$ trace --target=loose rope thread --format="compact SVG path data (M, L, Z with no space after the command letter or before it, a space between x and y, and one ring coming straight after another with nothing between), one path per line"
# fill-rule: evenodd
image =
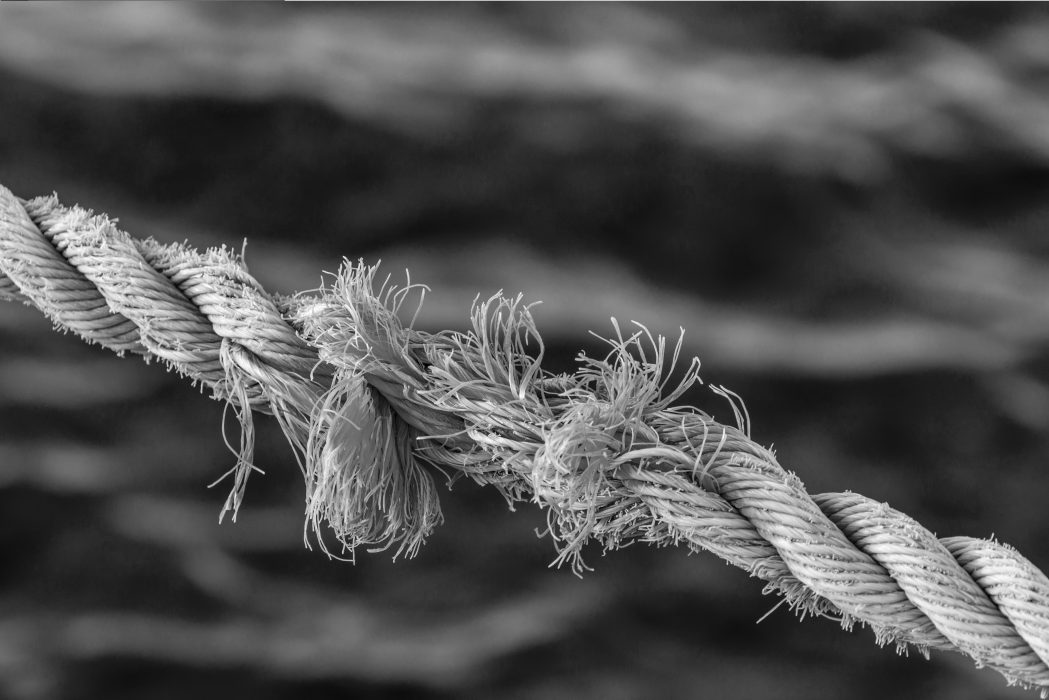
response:
M636 540L708 550L766 582L765 592L777 592L798 612L836 617L847 630L857 621L871 626L879 644L963 652L1017 684L1049 694L1049 578L1014 549L994 541L962 537L937 538L908 515L852 492L808 495L798 477L779 466L773 453L749 439L749 418L738 395L717 386L735 413L737 426L724 426L696 408L671 406L699 377L695 358L677 387L666 386L679 358L680 339L668 363L666 343L643 328L625 338L619 327L606 359L582 357L576 374L554 375L541 369L543 346L527 305L499 294L473 307L471 333L423 333L401 323L398 312L419 285L375 287L376 267L344 264L332 285L290 297L270 296L250 275L242 259L224 248L205 251L132 238L103 215L62 205L55 195L22 201L0 185L0 298L36 306L60 328L115 351L159 359L233 406L242 426L233 488L223 508L237 515L252 466L252 410L274 414L293 448L305 478L307 524L329 556L352 555L358 545L378 545L412 556L442 518L433 479L420 462L496 487L512 505L528 499L545 508L559 563L585 570L579 549L592 538L609 550ZM330 552L324 540L325 522L341 543L340 555ZM525 350L533 340L538 351L534 359Z

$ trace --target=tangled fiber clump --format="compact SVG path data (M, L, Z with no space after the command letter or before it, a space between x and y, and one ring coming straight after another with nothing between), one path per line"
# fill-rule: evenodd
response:
M847 628L858 621L871 626L879 643L963 652L1015 683L1049 692L1049 579L1015 550L998 542L961 537L940 538L885 504L851 493L808 495L798 477L779 466L773 453L750 440L747 412L732 391L714 388L732 404L737 426L724 426L697 409L672 405L699 377L695 359L674 388L667 383L679 360L680 340L669 358L664 338L653 338L644 327L627 336L618 328L605 359L584 357L575 374L554 375L542 369L543 344L526 304L500 294L473 306L471 333L425 333L401 322L400 310L417 285L376 287L376 267L345 264L330 287L290 297L270 297L250 275L240 258L224 248L205 252L133 239L104 217L61 205L55 196L21 200L0 186L0 297L35 305L60 327L117 351L159 358L234 407L242 427L232 492L222 511L237 513L252 469L252 410L274 414L298 457L306 483L306 520L325 550L326 523L349 556L361 545L413 555L441 519L435 484L424 463L496 487L511 504L527 500L545 507L559 562L583 570L580 548L593 538L609 550L636 540L708 550L756 576L800 612L834 616Z

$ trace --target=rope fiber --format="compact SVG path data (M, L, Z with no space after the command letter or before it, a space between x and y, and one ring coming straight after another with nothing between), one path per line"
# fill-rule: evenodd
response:
M441 519L436 487L423 463L494 486L512 503L528 499L545 508L560 562L583 571L580 548L592 538L609 550L635 540L708 550L759 578L800 612L835 617L848 629L857 621L870 626L880 644L962 652L1017 684L1049 694L1049 578L1014 549L994 541L961 537L939 538L901 512L852 492L809 495L798 478L749 437L749 418L737 395L715 387L732 405L737 426L724 426L696 408L671 406L699 377L695 359L676 388L667 385L678 359L680 340L669 358L664 338L654 338L644 328L626 337L619 329L606 359L580 358L583 366L573 375L554 375L541 369L543 343L522 300L496 296L473 307L471 333L423 333L401 323L399 309L419 286L374 288L376 267L345 264L332 285L290 297L271 296L251 277L240 257L224 248L205 251L133 238L91 211L63 206L55 195L22 201L0 185L0 298L35 306L63 329L118 352L157 358L234 407L241 422L241 446L226 510L236 517L252 467L252 410L274 414L295 451L306 481L306 520L326 553L352 558L356 546L371 545L412 556ZM339 541L339 553L329 552L323 536L329 526Z

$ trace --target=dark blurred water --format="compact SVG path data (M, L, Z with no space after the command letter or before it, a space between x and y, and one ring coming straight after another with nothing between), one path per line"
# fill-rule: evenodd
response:
M466 328L471 299L501 290L545 302L535 311L552 371L572 371L577 352L600 353L613 316L673 337L686 327L685 351L704 359L703 379L732 388L746 399L755 433L813 492L851 490L891 503L941 535L995 536L1049 567L1046 452L1049 421L1049 15L1043 5L623 5L291 6L147 4L0 6L0 182L24 198L49 193L111 215L134 235L206 246L247 242L247 263L270 291L314 288L346 255L430 286L419 324L427 330ZM302 545L302 478L275 422L260 417L258 466L238 523L217 524L225 492L205 487L234 463L221 435L222 407L156 366L118 358L54 331L36 311L0 305L0 696L16 698L320 697L693 698L1032 698L957 655L903 658L826 619L797 621L784 609L755 624L774 604L755 581L709 556L639 545L586 559L595 570L581 579L548 566L555 555L537 507L508 512L498 495L460 481L441 496L446 522L412 561L360 552L355 565L332 561ZM703 387L685 399L727 421L730 408Z

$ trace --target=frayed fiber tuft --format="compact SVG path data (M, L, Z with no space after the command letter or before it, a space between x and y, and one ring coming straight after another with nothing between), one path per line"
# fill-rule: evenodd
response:
M394 558L403 553L413 557L425 539L442 520L435 487L430 476L416 462L412 454L413 430L397 419L388 404L359 374L348 373L339 377L315 415L307 450L307 518L323 551L332 555L324 540L323 523L328 524L352 560L354 548L363 545L380 545L370 551L385 550L398 543Z

